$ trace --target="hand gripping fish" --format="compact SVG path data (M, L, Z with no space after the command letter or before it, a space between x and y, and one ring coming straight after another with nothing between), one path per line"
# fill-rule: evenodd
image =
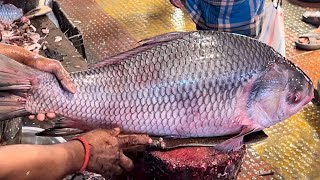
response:
M53 112L68 119L68 125L63 127L74 127L83 129L120 127L123 132L130 133L145 133L156 136L191 137L212 137L230 135L234 136L218 145L216 149L227 151L239 148L243 142L243 137L249 133L262 130L288 118L296 113L313 98L313 86L311 81L301 70L270 47L254 39L240 35L221 32L207 31L172 33L159 36L146 40L144 44L134 49L102 61L86 71L70 73L78 91L74 95L64 90L55 76L20 64L6 57L1 56L0 67L0 121L23 115Z

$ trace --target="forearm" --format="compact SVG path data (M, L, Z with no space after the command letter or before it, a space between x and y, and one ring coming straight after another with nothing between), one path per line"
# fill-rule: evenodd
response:
M0 147L0 179L60 179L67 175L75 172L80 169L83 161L84 154L84 150L81 143L77 141L72 141L67 143L56 145L12 145L8 146Z
M11 45L0 43L0 54L4 55L21 63L25 64L29 65L28 64L37 62L36 60L41 60L45 59L45 57L35 54L34 53L23 48L18 46ZM38 62L40 63L42 62L40 61Z

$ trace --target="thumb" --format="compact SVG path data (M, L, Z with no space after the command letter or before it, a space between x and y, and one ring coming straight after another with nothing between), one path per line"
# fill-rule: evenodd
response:
M107 131L111 134L109 135L116 136L120 134L120 129L118 128L114 128L112 129Z

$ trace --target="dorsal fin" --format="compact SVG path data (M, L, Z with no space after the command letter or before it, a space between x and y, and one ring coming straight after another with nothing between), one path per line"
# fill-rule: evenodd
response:
M160 35L155 36L150 38L145 39L138 42L139 46L130 50L119 54L114 56L109 57L95 64L94 67L103 67L108 65L115 64L119 63L134 55L135 55L140 52L144 51L160 44L177 39L178 39L190 33L191 32L171 32L173 33L168 33Z
M170 32L172 33L167 33L159 35L139 41L139 43L144 44L142 45L147 45L157 43L166 42L177 39L181 38L186 35L190 33L191 32Z

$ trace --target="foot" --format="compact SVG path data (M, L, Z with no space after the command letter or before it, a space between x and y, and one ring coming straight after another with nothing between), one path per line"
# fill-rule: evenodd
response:
M317 26L320 26L320 11L308 11L304 12L302 16L302 20L307 23Z
M306 45L310 43L309 38L307 37L301 37L301 39L300 37L298 41L302 44ZM318 29L317 27L317 29L312 32L320 35L320 25ZM317 44L320 44L320 40L316 40Z

